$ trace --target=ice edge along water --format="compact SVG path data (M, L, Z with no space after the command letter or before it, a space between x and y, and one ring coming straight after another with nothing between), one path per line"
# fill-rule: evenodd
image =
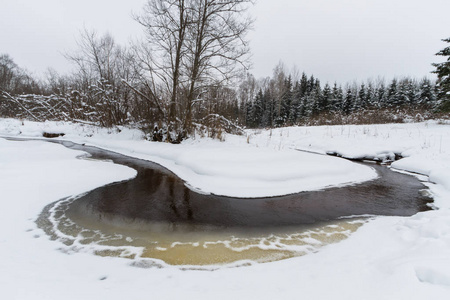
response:
M322 249L319 253L268 264L254 265L248 268L219 269L215 272L184 271L174 268L152 269L129 268L128 263L120 259L104 258L81 253L69 256L54 250L58 245L41 236L42 232L35 228L34 220L45 205L71 194L78 194L110 182L134 175L130 173L124 176L125 170L111 164L76 160L74 153L56 145L48 146L38 143L29 149L33 155L26 153L22 146L7 147L2 143L0 159L1 198L4 206L0 213L1 226L0 243L0 268L1 298L16 299L96 299L100 298L119 299L126 297L140 299L149 296L162 299L178 299L182 297L195 297L199 299L256 297L260 299L297 299L304 294L317 299L422 299L426 298L447 299L450 289L450 211L450 170L449 166L450 126L433 122L418 124L397 124L362 126L336 126L287 128L251 133L250 147L277 149L292 147L342 151L355 149L364 154L388 150L401 153L408 158L395 163L394 167L423 173L430 176L430 187L439 210L420 213L412 217L382 217L371 221L345 241ZM81 143L97 139L115 144L132 139L141 139L138 132L124 130L119 134L109 134L105 131L75 126L72 133ZM37 136L45 129L60 129L68 124L56 123L34 124L26 122L24 126L17 120L1 120L0 133L10 135ZM227 142L236 145L246 144L245 140L227 135ZM12 163L6 153L16 153L21 160ZM190 141L193 147L209 143L204 141Z

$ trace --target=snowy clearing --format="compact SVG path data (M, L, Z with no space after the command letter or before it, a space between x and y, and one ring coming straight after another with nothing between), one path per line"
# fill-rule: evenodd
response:
M385 157L397 152L406 158L394 163L393 168L421 173L430 177L429 186L439 210L424 212L411 217L379 217L362 227L347 240L323 248L318 253L282 261L239 268L220 268L214 272L189 270L184 271L177 267L155 268L132 268L128 259L99 257L87 253L65 254L58 250L60 243L50 240L36 225L34 221L45 205L71 195L82 193L104 184L129 178L135 175L134 170L110 163L75 159L83 152L69 150L61 146L38 141L26 142L14 142L0 139L0 197L4 206L0 213L1 295L3 299L115 299L132 298L177 299L181 297L204 299L225 298L297 299L303 296L315 299L447 299L450 291L450 125L433 123L283 128L270 131L250 132L249 145L246 137L227 136L225 143L201 139L186 141L180 148L190 149L192 155L202 150L197 164L189 165L173 145L158 144L156 152L148 153L141 132L123 129L119 134L86 126L50 122L43 124L6 119L0 121L0 136L40 137L43 131L65 132L64 139L95 145L141 158L160 157L158 163L169 162L175 157L181 162L181 169L207 173L213 177L231 173L232 168L220 163L223 156L232 161L234 149L241 149L240 153L250 161L261 159L266 155L272 159L281 156L291 159L297 155L293 148L323 153L333 151L348 157ZM283 176L278 170L272 176L281 182L288 177L302 176L296 170ZM207 153L206 149L220 151L220 156ZM203 163L211 164L211 168L201 169ZM251 171L242 174L248 178L254 175ZM258 153L253 160L252 150ZM350 181L346 178L338 185Z
M155 162L167 168L185 181L188 187L201 193L247 198L256 197L276 196L330 187L362 182L376 178L376 172L370 168L332 157L316 155L288 149L281 152L273 149L256 147L245 143L245 137L230 137L230 141L223 143L216 140L206 139L189 140L179 145L173 145L165 143L151 143L142 139L143 134L139 131L129 130L125 128L118 134L88 126L49 122L44 124L30 122L26 122L23 127L19 121L11 120L5 120L2 124L5 128L0 130L0 135L18 135L28 137L42 137L43 133L65 133L63 138L77 143L96 146L122 154Z

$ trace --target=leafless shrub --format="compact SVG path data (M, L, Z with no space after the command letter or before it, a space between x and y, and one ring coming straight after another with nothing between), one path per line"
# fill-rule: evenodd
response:
M23 95L13 96L6 92L1 92L4 101L0 107L0 115L22 119L31 119L36 121L55 120L69 120L70 118L68 114L70 103L66 98L55 95L48 96L36 95Z

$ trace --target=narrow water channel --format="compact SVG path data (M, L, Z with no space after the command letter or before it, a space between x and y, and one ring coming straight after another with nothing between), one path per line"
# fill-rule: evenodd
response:
M139 258L152 258L174 265L201 265L224 264L244 260L263 262L282 259L314 252L321 246L346 238L367 220L367 215L408 216L427 209L430 199L419 192L425 187L414 177L393 172L384 166L370 164L379 174L379 178L369 182L341 188L329 188L321 191L305 192L280 197L247 199L198 194L188 189L182 180L166 169L154 163L132 158L96 148L79 145L68 142L60 142L66 147L87 152L91 155L90 159L108 160L136 169L139 174L133 179L100 187L84 195L61 200L46 207L37 221L39 226L54 238L76 248L90 247L95 254Z

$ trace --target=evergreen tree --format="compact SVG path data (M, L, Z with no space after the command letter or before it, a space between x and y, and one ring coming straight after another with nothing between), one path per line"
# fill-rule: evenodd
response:
M441 102L440 109L445 112L450 112L450 45L442 50L435 54L439 56L447 57L447 60L441 63L434 63L433 66L437 68L433 73L437 74L438 80L437 79L438 98ZM450 38L441 40L444 42L450 43Z
M253 109L253 105L252 101L247 101L245 105L245 125L250 128L252 128L254 127L252 115Z
M273 119L274 121L275 102L268 89L266 89L263 94L264 98L264 109L262 121L262 126L264 127L268 127L272 128L274 125Z
M304 98L303 106L303 110L302 114L304 118L308 118L312 116L315 111L316 102L315 104L316 99L315 95L312 93L308 93Z
M264 99L262 90L260 89L257 95L256 95L254 103L252 108L252 112L251 114L253 127L254 127L258 128L262 126L263 112L263 103Z
M344 96L343 95L343 91L341 86L338 87L336 82L334 84L332 92L332 100L330 106L332 111L336 112L340 112L342 108L343 100Z
M409 77L395 78L386 85L384 80L380 79L374 81L370 80L363 82L359 85L355 83L349 84L344 89L336 83L331 87L327 82L322 90L319 79L312 75L308 77L304 72L298 81L294 82L289 74L285 73L277 80L269 78L260 81L257 85L260 89L256 96L245 106L240 106L242 111L246 111L248 122L248 127L278 127L297 124L310 121L319 116L328 116L326 112L348 115L366 110L372 110L381 108L390 109L395 113L394 109L402 107L409 107L425 109L436 107L436 94L434 82L426 78L418 81ZM358 114L357 118L363 116Z
M415 83L412 79L408 78L404 78L399 82L398 89L398 104L401 105L405 105L412 106L416 105L417 101L417 88Z
M307 89L305 95L308 95L312 93L315 88L316 84L316 80L312 74L311 76L307 83Z
M291 76L288 76L284 83L284 92L281 99L281 103L280 114L278 120L280 126L285 125L288 121L290 117L289 115L291 110L292 96L292 81Z
M352 89L350 86L348 86L346 92L346 94L343 101L342 108L343 113L347 115L351 113L354 103L354 97Z
M432 107L436 99L436 96L435 96L433 84L431 82L428 78L423 78L420 83L418 101L419 103L428 107Z
M365 108L367 105L367 93L366 88L364 83L362 83L360 88L358 92L358 95L355 102L354 109L356 111L358 111Z
M375 94L374 100L374 106L379 108L382 107L386 107L387 105L387 94L385 85L384 81L380 81L378 84Z
M395 107L399 106L400 102L398 90L398 86L397 79L394 78L388 88L386 98L386 105L389 107Z
M330 110L330 104L332 100L332 92L330 87L328 83L327 83L324 88L322 93L319 99L318 100L318 111L319 113L324 112L326 112Z
M316 79L315 83L314 88L310 95L309 95L312 107L312 112L311 110L312 115L316 116L317 115L321 112L320 104L322 97L322 91L321 89L319 80Z
M297 111L298 111L297 116L297 120L304 120L307 116L307 96L303 96L303 97L299 99L299 105Z
M418 85L416 81L412 79L409 79L406 85L406 91L405 93L408 100L408 103L413 106L415 106L418 104L419 100L418 101L419 90Z
M288 123L291 124L296 124L299 117L299 111L301 100L301 84L300 82L296 82L294 89L293 87L292 96L292 100L289 115Z
M376 91L374 87L372 82L370 81L368 82L367 93L367 98L366 96L367 102L367 106L368 108L372 108L375 106L376 100Z
M306 74L304 73L302 73L302 76L300 82L300 88L299 99L300 99L305 96L308 92L308 79Z
M400 106L408 104L410 101L409 97L408 96L408 81L407 79L403 79L402 81L401 79L398 85L398 90L397 105Z

